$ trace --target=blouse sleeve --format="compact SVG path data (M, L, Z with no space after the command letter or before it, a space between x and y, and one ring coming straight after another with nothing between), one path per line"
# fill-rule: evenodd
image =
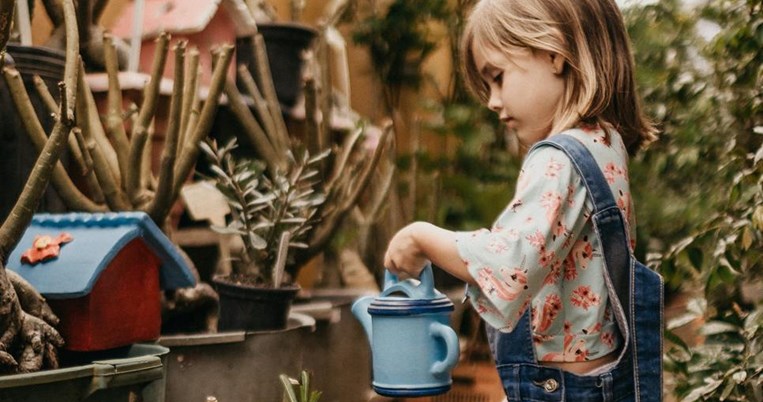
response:
M467 288L467 294L476 310L487 323L502 331L511 331L533 298L544 285L552 285L559 281L562 274L564 260L584 226L589 213L586 208L586 191L569 158L560 150L550 147L540 147L527 156L518 180L515 196L490 229L456 233L457 250L478 285Z

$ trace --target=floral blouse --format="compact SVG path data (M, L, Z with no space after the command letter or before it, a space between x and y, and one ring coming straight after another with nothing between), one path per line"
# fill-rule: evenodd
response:
M536 355L539 361L566 362L592 360L614 351L618 346L617 326L612 312L603 274L605 268L603 255L590 217L593 207L581 178L564 152L547 145L536 149L526 156L517 184L515 196L490 229L456 233L458 251L478 285L467 288L467 294L476 310L487 323L504 332L510 332L529 306L531 310L533 336ZM570 130L565 133L583 141L602 170L628 222L632 249L634 242L635 220L629 186L627 164L628 156L620 135L611 129L606 132L598 127Z

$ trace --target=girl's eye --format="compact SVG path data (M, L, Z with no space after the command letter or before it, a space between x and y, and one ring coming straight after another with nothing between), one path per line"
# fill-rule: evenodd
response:
M499 72L498 74L494 75L492 79L494 83L499 84L503 83L502 82L503 72Z

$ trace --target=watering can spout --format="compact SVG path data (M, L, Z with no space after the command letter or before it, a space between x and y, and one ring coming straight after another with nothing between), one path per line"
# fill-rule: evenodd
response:
M372 296L365 296L355 301L352 306L351 310L354 315L363 327L370 343L372 340L372 321L370 313L368 312L368 308L375 298Z

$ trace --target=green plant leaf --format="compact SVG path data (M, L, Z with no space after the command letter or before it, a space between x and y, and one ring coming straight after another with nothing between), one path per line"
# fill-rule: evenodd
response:
M734 389L736 385L734 382L728 381L725 386L719 397L720 402L721 401L725 401L727 399Z
M710 321L704 324L700 330L700 333L705 336L714 335L725 333L739 333L740 328L732 324L726 322L720 321Z
M744 370L736 370L731 376L732 380L733 379L734 383L739 384L743 383L747 378L747 372Z
M664 335L665 339L673 343L685 351L689 351L690 350L689 346L685 343L683 339L676 335L673 331L667 330L664 333Z
M693 312L688 312L681 315L675 317L669 320L666 325L666 329L671 330L679 328L692 322L702 317Z
M742 248L745 250L749 250L752 245L753 241L753 236L752 232L748 226L747 226L743 228L742 239Z
M284 389L284 391L287 397L289 402L301 402L297 398L290 378L285 374L281 374L279 377Z
M309 389L310 383L310 377L308 372L304 370L302 370L301 375L301 401L303 402L307 402L308 400Z

